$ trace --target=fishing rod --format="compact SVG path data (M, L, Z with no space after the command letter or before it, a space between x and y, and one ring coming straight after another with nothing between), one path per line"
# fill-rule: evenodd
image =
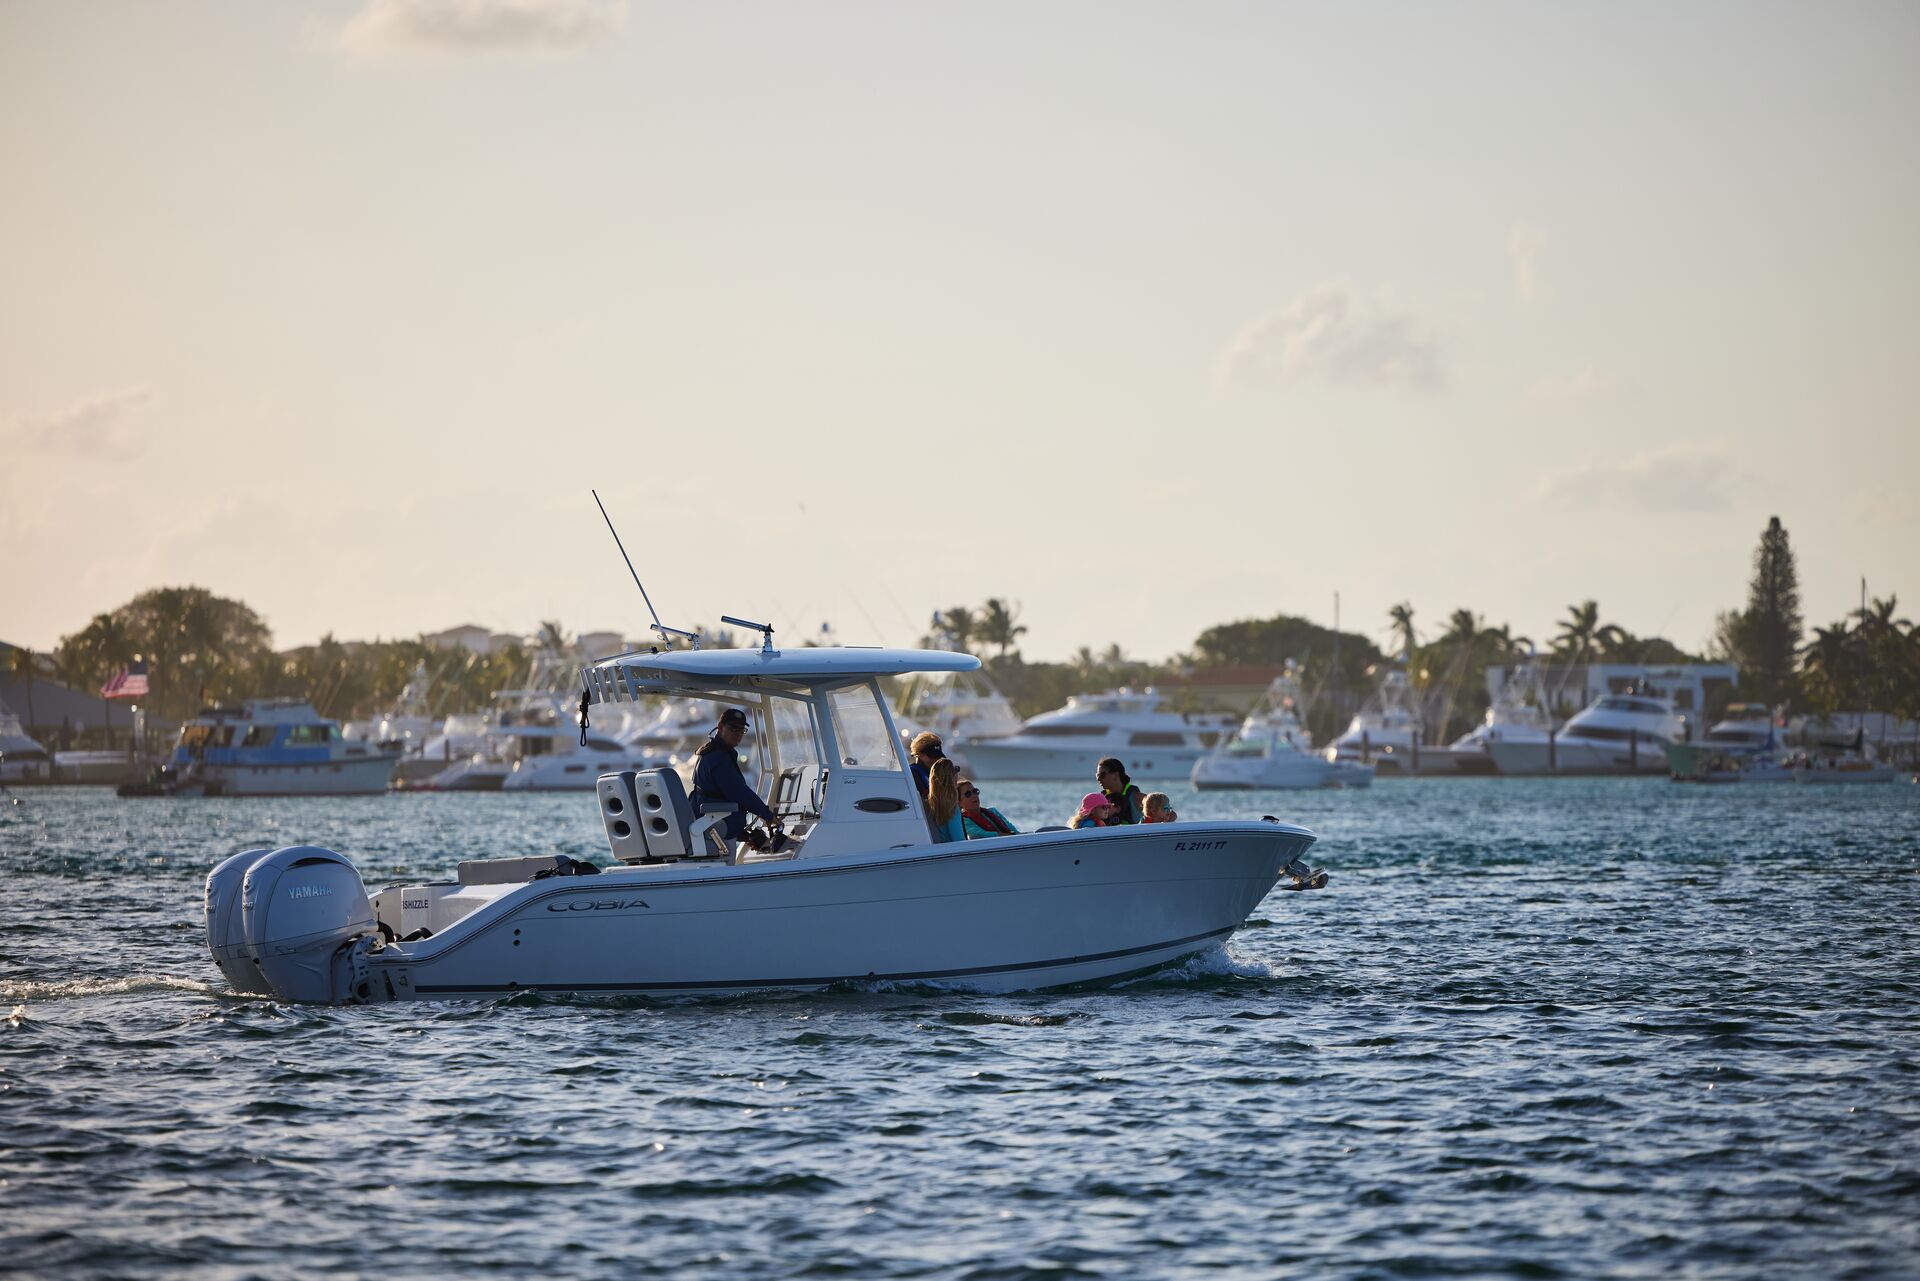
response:
M693 648L698 649L698 633L666 627L651 602L650 597L644 587L604 506L597 494L597 490L589 489L640 593L653 619L651 629L659 634L670 649L673 643L672 638L676 636L687 638Z

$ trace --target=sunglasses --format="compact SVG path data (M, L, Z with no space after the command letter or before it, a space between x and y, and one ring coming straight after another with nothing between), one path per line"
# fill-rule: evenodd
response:
M959 794L964 798L969 797L976 797L980 795L979 790L972 788L961 790Z

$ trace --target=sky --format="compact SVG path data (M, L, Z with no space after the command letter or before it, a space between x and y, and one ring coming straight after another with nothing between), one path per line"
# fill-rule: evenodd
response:
M1160 659L1218 621L1303 614L1385 639L1389 606L1408 600L1424 633L1464 607L1544 643L1571 602L1596 598L1606 621L1701 648L1719 610L1742 606L1758 535L1777 514L1792 535L1808 624L1839 618L1868 590L1920 605L1920 8L1909 4L656 4L610 0L341 0L331 3L0 0L0 638L44 649L150 586L197 584L254 606L281 644L409 636L454 625L640 632L649 619L588 492L597 487L666 623L691 629L727 613L855 643L913 644L935 609L998 596L1019 604L1029 659L1062 659L1080 645Z

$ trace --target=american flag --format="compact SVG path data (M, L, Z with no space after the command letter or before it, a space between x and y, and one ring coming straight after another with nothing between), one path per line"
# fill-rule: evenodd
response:
M146 661L137 659L108 681L100 690L102 698L112 699L146 697L149 692L149 686Z

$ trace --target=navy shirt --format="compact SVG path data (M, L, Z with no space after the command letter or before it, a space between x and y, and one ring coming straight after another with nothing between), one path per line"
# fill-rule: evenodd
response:
M698 758L693 779L695 795L691 798L697 807L703 802L736 805L739 809L739 826L744 827L746 814L753 814L770 823L777 821L774 813L744 780L734 750L716 739Z

